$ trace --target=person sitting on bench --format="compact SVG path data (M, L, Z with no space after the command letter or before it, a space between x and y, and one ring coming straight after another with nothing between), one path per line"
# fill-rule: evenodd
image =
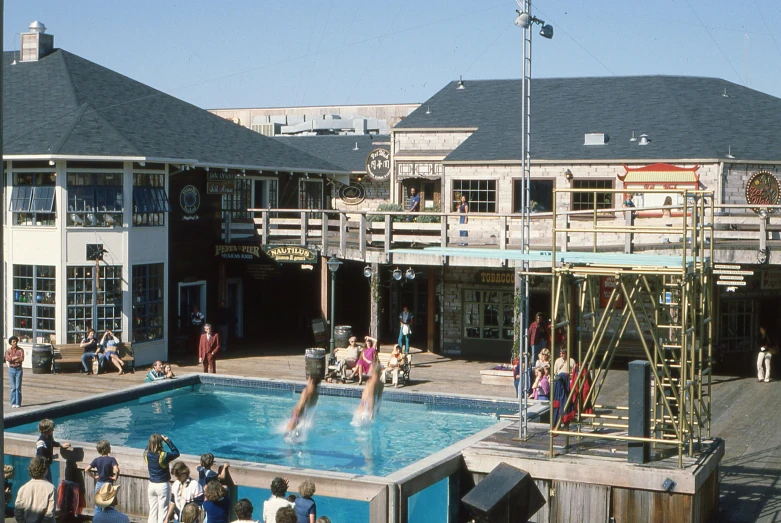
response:
M337 362L338 373L343 381L354 378L355 373L355 369L359 356L360 348L356 343L356 337L352 335L349 339L349 344L347 348L347 355L344 359Z

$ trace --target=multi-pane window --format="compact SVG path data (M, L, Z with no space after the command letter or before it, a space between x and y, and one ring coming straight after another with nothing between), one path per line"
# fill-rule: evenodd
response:
M164 290L164 264L135 265L132 268L132 330L132 343L138 343L161 339L163 338L164 319L163 314Z
M165 189L165 175L161 173L134 173L133 178L133 226L165 226L165 214L172 211Z
M224 213L231 212L231 220L251 220L251 214L246 210L252 208L252 199L253 195L252 188L252 179L236 179L234 183L234 192L231 194L222 194L222 209Z
M122 215L124 206L122 173L80 173L69 172L67 176L68 196L67 225L71 227L105 227L122 226L123 222Z
M548 212L552 212L553 208L553 198L554 180L536 180L532 179L529 183L529 205L531 213ZM523 205L522 180L513 180L513 212L517 213L521 213L523 209Z
M321 180L305 180L300 180L299 191L299 209L323 209L323 184Z
M121 337L122 323L122 266L100 266L97 275L98 281L96 281L96 266L67 267L67 312L68 318L67 337L69 343L77 343L81 341L91 327L100 337L107 330L112 330L116 335Z
M599 189L613 189L613 180L573 180L572 185L573 189L590 189L586 192L576 192L572 193L572 210L576 211L581 210L606 209L613 208L613 194L609 192L600 192Z
M463 305L463 313L464 337L474 339L513 340L514 327L514 301L512 292L492 291L466 290L464 294Z
M497 203L496 190L496 180L452 180L452 202L460 202L461 196L466 196L469 204L469 213L491 213L496 212Z
M254 179L254 196L253 207L265 209L276 208L278 207L277 198L277 179Z
M13 225L27 225L50 226L55 225L55 192L56 174L52 172L40 173L18 173L14 174L14 181L11 196L11 210L13 214Z
M51 342L55 333L55 312L56 298L55 289L56 283L54 266L13 265L13 333L23 342Z

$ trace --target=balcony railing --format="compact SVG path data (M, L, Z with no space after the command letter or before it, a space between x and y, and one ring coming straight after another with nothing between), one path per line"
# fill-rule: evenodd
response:
M324 252L346 256L349 249L364 260L368 251L389 253L392 249L408 247L447 247L503 249L521 249L521 214L468 214L468 223L459 223L464 214L442 212L414 214L399 212L275 209L252 209L255 231L262 244L293 244L320 248ZM657 207L615 208L581 211L561 210L556 212L557 228L556 247L563 251L607 252L660 251L681 248L687 235L703 232L705 243L714 242L715 248L742 249L766 248L766 241L781 240L781 205L762 207L763 215L754 211L755 206L746 204L710 205L697 224L691 224L691 208L684 205ZM532 250L549 250L553 244L552 213L536 213L531 216L530 243ZM411 217L417 219L424 218L427 222L407 221ZM440 223L430 223L437 217Z

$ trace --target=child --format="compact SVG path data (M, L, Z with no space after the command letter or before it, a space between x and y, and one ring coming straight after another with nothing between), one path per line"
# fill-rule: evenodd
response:
M223 483L229 466L226 462L220 469L219 473L215 472L211 469L214 463L214 456L210 453L206 453L201 456L200 461L201 465L197 467L198 477L198 482L203 489L211 480L217 480Z
M114 457L110 456L111 450L110 442L107 440L102 440L97 443L96 447L99 457L95 458L85 469L85 473L96 479L95 488L95 495L99 491L102 486L107 483L112 484L118 479L119 469L118 463ZM95 509L95 513L101 512L102 509L96 504Z
M205 500L203 504L203 510L206 514L205 523L230 523L230 498L225 488L216 480L212 480L205 486L204 493Z
M9 506L12 499L12 495L13 481L15 470L13 465L4 465L4 469L5 507L6 518L14 517L14 510Z
M40 434L36 446L36 456L43 458L46 463L47 469L45 477L47 481L52 482L51 470L50 470L53 459L53 447L60 447L65 450L71 447L69 443L60 443L54 440L53 435L55 424L51 419L45 419L39 422L38 427Z

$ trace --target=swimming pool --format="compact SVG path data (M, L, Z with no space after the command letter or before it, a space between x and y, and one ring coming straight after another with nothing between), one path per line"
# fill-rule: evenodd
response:
M231 474L239 489L232 495L251 498L258 518L273 476L288 477L293 494L302 479L314 479L317 486L318 512L343 521L451 521L459 503L459 478L463 465L460 450L507 425L510 421L497 419L499 414L518 412L514 401L498 399L386 390L380 410L372 425L355 427L351 423L362 389L358 387L323 385L312 425L304 440L291 445L284 440L283 428L303 388L303 383L206 375L189 375L178 379L137 386L98 397L65 402L6 415L6 460L15 459L21 467L35 445L38 420L47 417L56 420L55 438L78 444L73 453L64 452L57 465L63 478L95 457L94 442L108 438L121 467L127 500L120 499L120 508L133 515L146 515L146 467L140 455L151 432L168 434L183 454L181 459L194 468L201 453L208 452L231 462Z
M358 404L358 398L327 395L327 390L323 390L305 439L292 444L284 440L284 427L299 396L298 391L199 384L57 419L56 437L64 441L96 442L105 438L115 445L144 449L151 433L167 434L182 453L199 454L210 452L222 458L313 469L382 476L392 473L496 423L498 414L511 412L505 407L495 409L439 406L423 402L416 403L393 401L387 396L373 423L362 426L352 426L352 415ZM37 434L37 426L30 424L8 429L18 433Z

